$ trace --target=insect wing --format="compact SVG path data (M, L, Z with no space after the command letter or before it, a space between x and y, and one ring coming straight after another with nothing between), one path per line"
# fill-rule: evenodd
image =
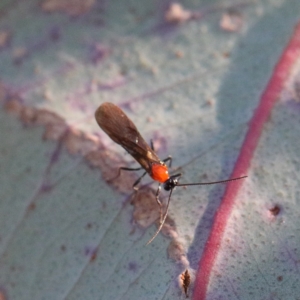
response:
M158 162L160 161L158 157L155 153L149 146L142 137L134 124L119 107L111 103L106 102L99 106L95 113L95 117L98 124L107 135L115 142L120 145L137 160L144 169L149 173L151 173L151 162Z

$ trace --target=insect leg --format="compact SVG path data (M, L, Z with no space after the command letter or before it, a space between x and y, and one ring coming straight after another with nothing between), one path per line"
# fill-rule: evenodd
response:
M133 185L133 189L137 191L138 189L137 185L139 184L142 179L147 173L148 172L145 172L141 175L143 176L141 176L137 179ZM141 169L143 168L138 168Z
M163 162L168 162L169 160L169 168L171 168L172 162L172 156L169 155L166 159L163 160Z
M153 151L155 151L153 141L153 139L151 139L150 142L150 146Z
M120 176L122 170L127 171L137 171L143 169L142 167L136 168L130 168L124 167L120 167L118 171L118 175L113 178L107 181L110 182L114 180ZM137 191L138 189L137 185L139 184L141 180L147 173L148 172L144 172L142 176L141 176L135 181L133 185L133 189Z
M172 160L172 156L169 155L166 159L162 160L164 162L171 161L169 162L169 166L171 169ZM155 151L153 141L151 138L150 142L150 146L153 151Z
M181 173L177 173L179 174L175 174L171 176L170 177L170 178L175 179L177 178L178 181L179 179L182 175Z
M115 179L119 177L121 173L121 170L128 171L138 171L143 169L142 167L136 168L130 168L123 167L119 168L119 170L118 175L114 178L112 179ZM135 191L137 191L139 188L137 186L141 181L143 178L147 173L148 172L144 172L142 176L141 176L136 180L132 186Z
M137 171L142 169L142 167L136 168L130 168L124 167L120 167L119 170L119 174L117 175L120 175L121 170L132 171Z
M145 244L148 245L149 245L155 238L161 230L164 224L167 217L169 205L172 193L174 189L171 189L170 192L167 204L166 211L164 215L162 220L161 220L159 228L157 230L150 240Z
M156 201L158 204L160 208L160 224L162 221L162 215L163 217L162 210L162 204L160 200L159 201L159 196L161 189L161 184L160 182L157 190L156 193Z
M120 176L121 172L121 170L130 171L137 171L142 169L142 167L136 168L130 168L124 167L120 167L118 170L118 174L114 177L108 180L108 182L110 182L114 180Z

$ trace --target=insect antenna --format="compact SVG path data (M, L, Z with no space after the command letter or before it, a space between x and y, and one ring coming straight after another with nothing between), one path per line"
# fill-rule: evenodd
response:
M186 186L205 185L209 185L221 183L224 183L241 179L248 177L246 176L240 176L242 177L238 177L225 180L211 182L193 183L179 184L178 181L175 181L174 186L171 187L166 208L166 211L160 223L160 226L152 237L146 244L147 245L148 245L154 240L161 230L164 224L167 217L169 206L170 201L171 197L173 191L176 186Z
M176 184L176 186L186 186L203 185L208 185L222 183L233 181L245 178L248 176L240 176L242 177L238 177L225 180L217 181L213 182L209 182L195 183L190 183L180 184Z

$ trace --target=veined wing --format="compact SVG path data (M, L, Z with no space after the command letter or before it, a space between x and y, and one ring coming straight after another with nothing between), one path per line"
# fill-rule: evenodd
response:
M120 145L137 160L144 169L149 173L151 173L151 163L154 162L158 163L160 160L156 154L145 141L142 137L134 124L119 107L109 102L105 102L96 110L95 115L96 120L99 125L103 130L112 140Z

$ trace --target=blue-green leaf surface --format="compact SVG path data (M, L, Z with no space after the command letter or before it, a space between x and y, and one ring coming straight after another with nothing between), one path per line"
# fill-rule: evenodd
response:
M13 108L0 111L0 296L7 299L185 299L177 277L187 268L195 273L225 186L177 188L172 195L169 224L175 224L173 244L169 245L171 240L160 234L149 246L144 246L156 230L155 226L144 228L135 222L138 218L133 216L132 194L128 186L135 181L132 174L130 183L123 181L117 188L104 180L120 165L120 158L134 167L133 159L103 133L94 120L94 111L101 103L108 101L119 105L134 122L146 140L152 139L160 157L173 156L173 169L182 166L182 183L228 179L233 168L251 116L299 17L300 1L185 1L180 4L192 17L179 23L171 23L164 19L170 3L158 1L93 1L81 11L56 8L51 14L40 1L6 1L1 4L0 31L8 35L0 43L2 104ZM297 172L299 168L299 99L287 93L280 99L264 132L238 202L230 219L208 289L207 299L296 299L299 294L299 188ZM69 130L70 135L50 139L45 138L45 116L40 122L18 114L17 109L32 108L39 117L45 111L60 116L58 127ZM241 23L239 30L230 33L220 22L228 13L228 9L236 11ZM89 152L97 149L108 152L100 158L99 166L89 158ZM269 212L275 205L281 208L279 215L275 217ZM82 137L77 148L70 136ZM92 146L82 149L87 138ZM21 106L10 106L6 103L17 103ZM144 185L152 181L145 178Z

